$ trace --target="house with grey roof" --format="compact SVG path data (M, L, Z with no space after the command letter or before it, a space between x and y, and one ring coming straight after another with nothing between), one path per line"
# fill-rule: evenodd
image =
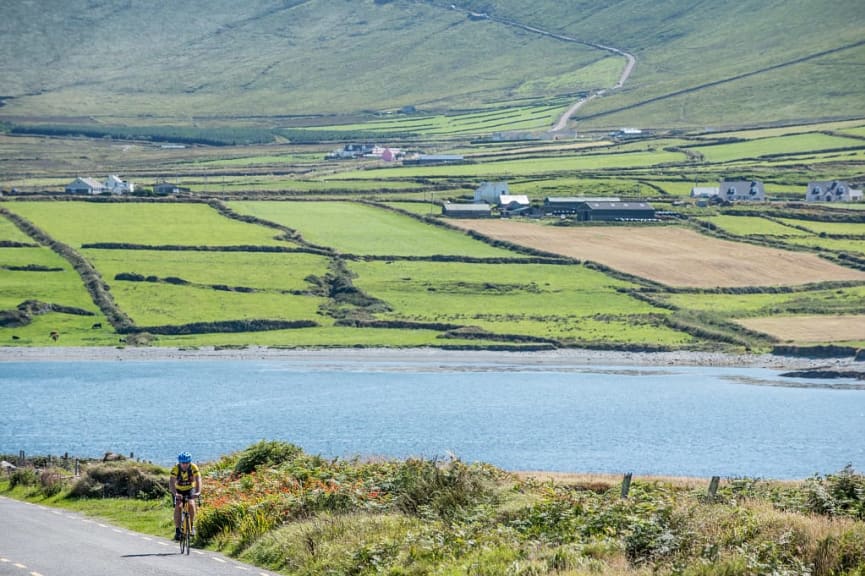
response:
M852 190L847 182L843 181L834 180L832 181L814 181L808 183L805 199L808 202L854 202L862 200L862 190Z
M725 181L720 181L718 197L728 202L741 201L747 201L760 202L766 200L764 187L762 182L756 180L744 181Z

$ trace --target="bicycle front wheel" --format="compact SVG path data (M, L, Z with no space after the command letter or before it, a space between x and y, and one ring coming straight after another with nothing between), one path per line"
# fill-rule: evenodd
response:
M191 542L191 534L192 530L191 521L191 517L188 513L184 515L183 522L183 528L181 542L181 554L184 553L184 546L185 548L185 552L188 556L190 554Z

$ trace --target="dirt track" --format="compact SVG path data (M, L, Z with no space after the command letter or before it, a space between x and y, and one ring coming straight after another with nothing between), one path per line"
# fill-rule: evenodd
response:
M812 254L774 249L710 238L690 230L673 227L600 227L566 228L503 220L448 220L455 226L479 232L490 237L582 260L594 261L620 271L674 287L729 287L798 285L824 281L865 280L865 273L835 265Z

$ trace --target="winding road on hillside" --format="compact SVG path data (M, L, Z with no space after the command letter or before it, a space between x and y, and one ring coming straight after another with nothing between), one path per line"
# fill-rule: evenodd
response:
M565 129L568 121L577 110L588 102L623 87L632 73L637 63L636 57L632 54L620 49L563 35L511 20L496 17L485 13L481 14L465 8L461 8L455 4L451 4L450 9L466 13L470 17L489 20L504 25L517 28L533 33L562 41L579 44L608 52L626 58L626 64L617 82L613 87L592 92L571 105L560 117L550 131L559 132ZM437 7L433 1L429 3Z
M213 552L193 549L190 555L180 555L178 544L167 538L153 537L119 528L75 513L0 497L0 515L2 526L0 533L0 576L85 576L108 575L143 576L273 576L273 573L235 561Z

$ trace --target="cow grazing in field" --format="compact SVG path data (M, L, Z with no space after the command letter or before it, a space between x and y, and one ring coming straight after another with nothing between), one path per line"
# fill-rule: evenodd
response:
M57 341L59 338L59 332L55 330L50 333L50 336L53 341Z
M90 327L93 329L100 329L102 328L102 324L100 321L99 323L95 323Z

